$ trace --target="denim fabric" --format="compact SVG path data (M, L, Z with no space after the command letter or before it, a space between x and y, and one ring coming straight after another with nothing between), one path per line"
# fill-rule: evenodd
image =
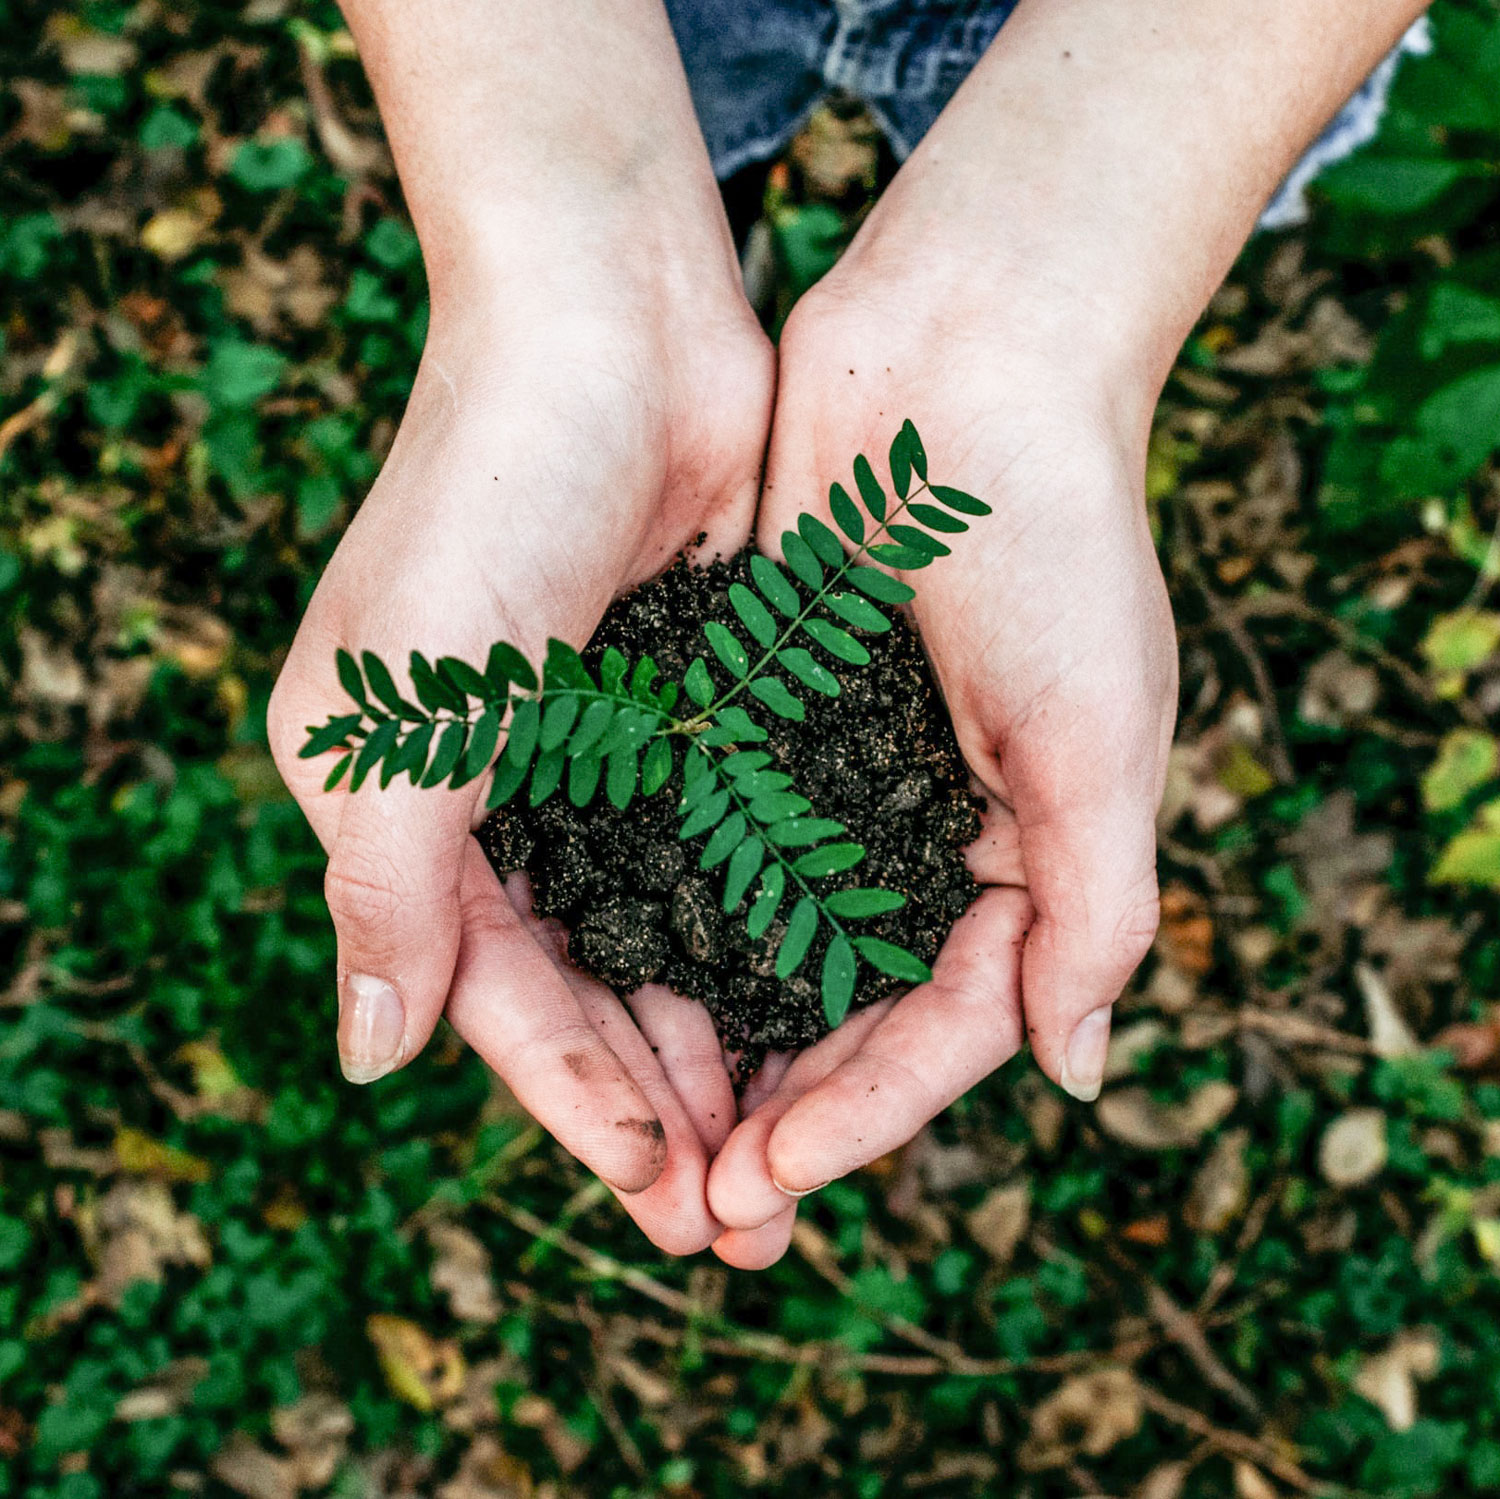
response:
M666 0L713 165L721 180L748 164L778 155L825 95L839 90L861 100L884 129L898 158L904 158L919 142L1012 11L1018 0ZM1426 20L1420 21L1325 130L1267 209L1263 224L1281 226L1304 217L1303 190L1319 168L1351 151L1375 133L1400 53L1428 50Z

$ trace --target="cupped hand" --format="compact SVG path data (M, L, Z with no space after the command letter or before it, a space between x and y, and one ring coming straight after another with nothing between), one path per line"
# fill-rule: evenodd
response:
M675 1253L699 1249L719 1231L705 1204L706 1167L734 1114L729 1077L707 1012L654 986L624 1005L600 986L585 984L528 917L524 891L506 893L470 833L483 815L487 778L456 791L369 782L358 792L321 790L331 759L298 759L308 726L322 722L344 701L335 670L336 648L380 654L398 677L411 649L483 663L492 642L506 639L538 662L550 635L582 647L614 596L652 575L702 534L705 556L743 546L752 523L774 382L772 353L739 293L725 231L722 257L679 273L647 246L590 245L575 271L564 249L483 269L434 300L433 328L401 427L383 471L339 546L309 606L271 700L270 733L277 764L330 856L325 890L338 937L339 1051L347 1077L364 1083L403 1065L423 1047L442 1012L565 1146L610 1184L649 1236Z
M945 942L930 982L862 1014L770 1076L711 1169L708 1201L727 1231L714 1248L733 1265L765 1265L785 1250L797 1197L891 1150L1018 1050L1025 1034L1042 1069L1082 1100L1098 1096L1114 1000L1150 943L1157 922L1154 829L1176 704L1176 640L1142 500L1144 455L1154 390L1126 390L1065 337L1034 290L1029 305L936 274L921 259L872 264L856 252L795 308L782 337L776 411L758 531L767 551L804 509L826 516L829 481L847 479L852 454L865 452L881 473L890 440L908 416L922 433L932 478L979 496L994 508L926 569L903 575L917 592L911 609L987 811L969 863L984 890Z

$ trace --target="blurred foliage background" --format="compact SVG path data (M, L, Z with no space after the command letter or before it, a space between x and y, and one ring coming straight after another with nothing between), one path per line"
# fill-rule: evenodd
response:
M789 1258L762 1277L662 1259L449 1035L402 1075L359 1091L333 1065L332 947L314 839L281 789L263 742L268 688L318 573L389 445L425 333L423 271L357 58L331 3L0 4L0 1495L47 1499L183 1494L255 1499L900 1493L1151 1499L1500 1493L1500 753L1493 730L1500 699L1500 14L1488 0L1440 3L1434 54L1405 64L1378 140L1319 180L1307 228L1254 240L1187 346L1160 405L1148 492L1182 632L1183 716L1161 828L1166 920L1123 1004L1103 1100L1074 1106L1019 1059L903 1150L808 1202ZM892 165L868 121L839 106L818 115L783 161L731 186L746 228L747 281L769 324L830 263Z

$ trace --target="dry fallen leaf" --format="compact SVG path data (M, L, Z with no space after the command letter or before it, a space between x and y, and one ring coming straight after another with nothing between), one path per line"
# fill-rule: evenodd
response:
M1409 1431L1417 1420L1417 1382L1434 1378L1440 1366L1441 1350L1436 1334L1426 1329L1401 1331L1384 1351L1363 1360L1354 1381L1355 1390L1381 1410L1393 1432Z
M1348 1110L1327 1127L1319 1144L1319 1165L1322 1175L1334 1187L1350 1187L1364 1184L1374 1178L1385 1165L1388 1153L1385 1115L1373 1107Z
M1109 1367L1073 1377L1044 1399L1032 1412L1030 1433L1017 1454L1020 1466L1030 1472L1064 1466L1080 1454L1098 1458L1139 1431L1145 1413L1141 1393L1133 1375L1125 1368Z
M970 1235L998 1265L1007 1264L1027 1232L1030 1219L1030 1184L1025 1180L990 1191L980 1204L967 1215L966 1222Z
M1183 1213L1184 1222L1196 1232L1212 1236L1222 1233L1244 1209L1249 1193L1250 1177L1245 1157L1251 1136L1247 1129L1237 1129L1228 1132L1221 1137L1196 1174Z
M131 1282L144 1279L160 1284L169 1265L184 1265L205 1269L211 1261L211 1251L201 1224L193 1215L178 1211L169 1188L161 1181L119 1181L102 1197L79 1211L79 1225L99 1271L93 1290L105 1302L115 1306Z
M460 1320L489 1324L498 1320L501 1310L495 1290L488 1251L471 1232L451 1223L436 1222L428 1228L428 1238L435 1252L430 1279L433 1287L446 1295L454 1316Z
M354 1417L346 1405L327 1392L312 1392L291 1406L281 1407L272 1412L271 1425L277 1439L290 1455L299 1488L318 1489L329 1483L346 1455L349 1438L355 1427Z
M456 1397L463 1389L465 1370L464 1358L456 1343L434 1338L413 1321L390 1314L374 1314L367 1319L366 1329L389 1387L396 1396L421 1411L431 1411Z
M1184 1103L1172 1105L1157 1101L1145 1087L1131 1086L1107 1092L1097 1105L1096 1118L1101 1128L1115 1139L1139 1149L1156 1150L1190 1147L1230 1115L1238 1100L1238 1090L1225 1080L1214 1080L1200 1086Z

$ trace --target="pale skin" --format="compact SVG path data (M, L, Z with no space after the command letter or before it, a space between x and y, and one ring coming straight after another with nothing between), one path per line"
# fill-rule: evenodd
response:
M898 1146L1028 1040L1039 1067L1080 1099L1098 1096L1112 1006L1156 930L1153 818L1162 787L1176 698L1176 642L1141 498L1150 414L1175 352L1296 155L1423 8L1409 0L1290 0L1267 11L1226 0L1025 0L878 204L839 266L798 305L774 353L743 299L726 224L661 0L602 0L562 8L535 0L344 0L381 108L429 269L433 327L396 447L314 594L271 703L276 760L330 856L327 891L339 942L340 1056L351 1080L370 1081L416 1056L443 1012L539 1120L606 1182L653 1243L675 1254L711 1247L732 1266L762 1268L786 1251L798 1197ZM321 792L325 766L295 758L306 730L339 703L334 647L375 650L395 666L412 647L480 660L499 637L538 657L549 634L583 644L611 598L652 574L701 531L706 554L732 552L754 532L767 551L800 510L816 511L857 450L877 456L909 415L943 475L995 507L945 560L913 576L914 616L989 813L970 862L985 891L947 940L930 983L860 1014L798 1058L773 1058L739 1103L706 1011L654 985L623 1001L568 966L559 934L530 919L524 879L501 886L470 837L486 790Z

